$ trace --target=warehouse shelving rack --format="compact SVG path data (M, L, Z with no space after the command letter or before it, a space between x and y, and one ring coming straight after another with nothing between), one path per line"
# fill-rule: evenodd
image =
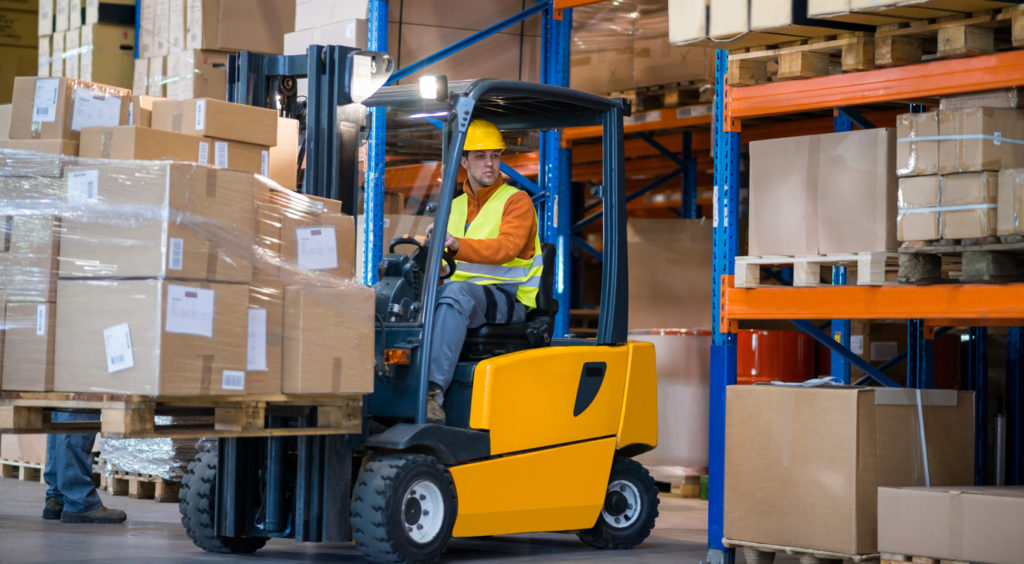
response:
M1007 412L1007 484L1022 484L1022 417L1021 355L1024 338L1024 283L989 285L885 286L880 287L846 286L843 271L835 271L832 287L740 289L732 284L739 240L740 132L745 119L886 102L903 101L1024 85L1024 51L1012 51L961 59L941 60L907 66L752 86L731 88L726 83L728 52L719 49L716 54L716 94L713 123L715 168L713 277L713 334L710 370L710 402L708 563L733 563L734 551L723 546L726 387L736 381L736 330L740 320L773 319L794 321L842 359L857 363L860 359L845 346L843 319L904 319L908 321L908 386L925 387L932 385L929 342L938 326L969 327L968 383L977 394L976 425L976 482L984 482L985 441L986 327L1007 326L1006 400ZM805 320L833 319L835 337L823 334ZM857 114L837 111L836 130L849 129ZM833 362L833 370L845 368Z

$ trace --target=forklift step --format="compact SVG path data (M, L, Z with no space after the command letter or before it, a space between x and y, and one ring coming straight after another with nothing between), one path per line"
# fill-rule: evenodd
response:
M109 439L166 437L178 438L315 435L357 433L361 431L362 395L312 396L292 396L288 395L220 397L155 397L102 394L20 392L5 392L0 395L0 433L34 433L99 432ZM50 414L56 409L99 412L102 420L83 422L52 422ZM268 415L300 416L311 415L305 420L316 421L316 425L281 428L266 427ZM155 415L190 415L188 424L157 425Z

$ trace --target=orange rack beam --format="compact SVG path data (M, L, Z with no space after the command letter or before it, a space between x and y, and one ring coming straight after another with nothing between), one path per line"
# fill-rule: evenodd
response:
M844 106L908 100L945 95L1010 87L1024 84L1024 50L1015 50L991 55L937 61L900 67L842 74L799 80L778 82L761 85L729 88L728 108L732 119L738 119Z
M1024 320L1024 283L992 285L970 284L948 284L929 286L900 285L875 287L861 286L796 288L789 287L744 289L735 288L732 276L726 275L722 280L721 325L722 332L736 331L739 320L793 319L941 319L946 325L957 325L960 320L976 325L991 320Z
M686 114L690 107L680 107L655 110L633 114L631 123L624 123L624 134L663 129L686 127L693 127L710 125L712 117L710 113L695 116L685 115L680 117L681 113ZM570 128L563 130L562 137L563 146L570 146L573 140L600 137L602 133L602 125Z

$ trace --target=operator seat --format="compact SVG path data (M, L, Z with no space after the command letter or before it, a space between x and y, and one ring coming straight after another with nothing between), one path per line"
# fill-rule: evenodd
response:
M554 317L558 310L558 303L553 296L553 278L555 267L554 262L556 251L555 246L549 243L541 243L543 267L536 299L537 307L527 313L525 321L521 323L509 324L487 324L475 329L468 329L461 356L465 360L480 360L517 351L550 345L553 331Z

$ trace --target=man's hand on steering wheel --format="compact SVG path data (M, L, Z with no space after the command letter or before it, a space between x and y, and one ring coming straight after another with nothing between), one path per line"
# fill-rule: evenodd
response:
M453 237L450 233L446 233L445 248L453 255L457 254L459 247L459 242L457 238Z

